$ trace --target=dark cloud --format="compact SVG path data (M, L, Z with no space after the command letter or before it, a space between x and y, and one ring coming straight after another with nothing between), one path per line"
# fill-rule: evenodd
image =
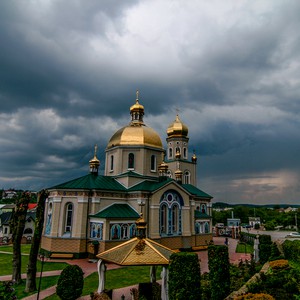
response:
M216 201L243 202L298 202L300 195L299 186L299 114L300 108L299 57L300 53L299 12L300 4L293 1L240 2L230 1L225 5L219 2L193 1L183 7L178 1L94 1L69 2L61 1L8 1L0 3L0 37L1 41L0 70L0 185L5 188L41 189L86 173L95 142L99 145L99 157L104 168L105 148L110 136L119 128L129 122L129 108L134 102L136 89L140 89L140 99L145 108L145 123L159 132L164 142L166 127L173 121L178 109L181 119L189 126L190 152L195 151L199 158L198 171L199 186L214 196Z

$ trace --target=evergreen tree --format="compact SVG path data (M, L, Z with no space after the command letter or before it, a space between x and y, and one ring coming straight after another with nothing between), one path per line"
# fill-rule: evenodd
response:
M228 246L218 245L208 245L208 254L209 276L211 287L211 300L218 300L225 299L229 295L230 291L230 267L228 250Z

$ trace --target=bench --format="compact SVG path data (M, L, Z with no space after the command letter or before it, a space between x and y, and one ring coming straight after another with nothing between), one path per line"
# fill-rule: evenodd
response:
M198 251L207 250L208 248L208 246L204 245L200 246L196 246L192 247L193 252L194 251Z
M65 259L72 259L74 255L71 253L52 253L50 256L50 258Z

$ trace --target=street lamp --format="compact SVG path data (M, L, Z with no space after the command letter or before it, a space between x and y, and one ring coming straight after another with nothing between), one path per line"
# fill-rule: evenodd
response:
M41 282L42 278L43 268L45 256L41 254L39 256L41 263L41 269L39 281L38 290L37 296L37 300L39 300L39 295L41 286Z

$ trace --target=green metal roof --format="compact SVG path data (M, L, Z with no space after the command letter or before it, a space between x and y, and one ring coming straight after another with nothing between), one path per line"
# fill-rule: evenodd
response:
M205 198L209 198L209 199L213 198L213 197L206 193L194 186L190 184L182 184L183 188L187 190L189 193L199 197Z
M84 176L64 183L54 186L48 189L92 189L107 190L122 191L126 191L126 188L118 182L113 178L109 176L105 176L92 174L89 174Z
M173 179L167 178L166 180L162 181L152 181L146 180L128 189L128 192L135 191L147 191L152 192L169 183L174 181Z
M121 204L114 204L93 215L90 215L90 217L100 218L113 219L137 219L140 217L138 213L132 208L127 204L123 204L119 203Z
M195 210L194 213L195 218L198 219L204 219L211 218L213 217L205 213L200 212L202 211Z

